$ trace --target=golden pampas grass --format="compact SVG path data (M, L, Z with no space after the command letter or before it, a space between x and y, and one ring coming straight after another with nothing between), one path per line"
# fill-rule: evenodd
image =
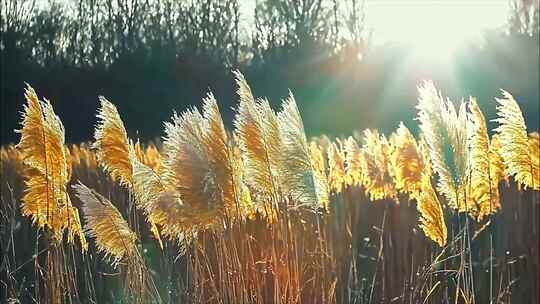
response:
M166 122L165 127L166 136L164 139L165 156L163 178L166 183L175 185L181 196L183 201L192 205L196 205L212 207L216 202L214 197L205 193L215 187L209 167L209 162L203 141L203 118L197 109L192 109L185 112L180 116L174 115L172 123Z
M346 173L345 170L345 157L341 142L338 138L336 142L331 143L327 151L328 163L328 182L330 190L336 193L340 193L342 191L345 184Z
M441 247L447 243L447 229L441 204L432 186L428 175L423 175L422 180L423 180L422 191L416 193L415 198L417 202L417 208L420 215L420 227L426 236L435 242Z
M432 177L433 173L433 169L431 164L431 160L429 154L429 148L426 142L424 135L421 133L419 137L418 143L418 147L424 166L424 174L428 175L428 176Z
M121 184L129 188L134 192L136 200L136 206L140 209L145 209L143 205L148 203L140 192L140 187L134 187L134 172L133 167L135 161L144 162L146 157L145 153L138 140L135 144L132 144L128 137L122 120L115 106L103 97L100 97L101 107L97 115L100 120L95 131L95 140L93 147L96 151L97 160L111 176L114 179L119 178ZM147 214L146 219L150 226L150 230L155 238L162 249L163 246L159 232L152 214Z
M131 161L133 169L133 174L132 178L133 180L132 187L133 193L136 199L135 200L139 208L143 210L148 214L149 214L152 208L152 204L157 200L160 193L163 192L166 187L161 180L160 176L152 169L144 164L132 154L131 157Z
M81 183L79 183L73 186L78 197L82 203L82 209L86 223L84 228L95 241L98 250L113 260L113 264L116 264L123 259L135 256L137 248L136 246L137 238L136 234L130 229L128 224L114 205L108 200L100 194Z
M184 207L180 198L180 194L175 190L173 185L166 184L159 174L152 169L141 162L132 155L133 173L133 192L136 197L136 201L144 212L151 226L151 231L162 248L161 235L178 242L181 252L186 249L186 235L193 233L188 232L192 227L186 227L183 219L186 214L182 210ZM197 219L194 216L193 220Z
M239 147L231 143L233 168L235 185L235 191L237 194L239 211L243 218L248 219L254 219L258 210L268 222L272 222L275 218L275 212L270 213L268 210L275 211L275 208L271 208L265 204L259 204L255 205L252 196L251 192L247 184L245 176L246 173L242 157L242 153Z
M422 133L417 145L417 151L423 165L421 172L419 190L411 192L411 196L417 201L417 209L420 215L420 222L419 226L427 237L435 242L441 247L447 244L447 229L444 217L443 209L438 197L431 183L432 169L429 156L429 148Z
M328 182L327 169L327 163L325 158L325 154L321 145L316 141L314 140L309 142L309 152L313 168L315 175ZM323 202L322 207L328 211L328 206L329 200ZM330 190L329 185L326 189Z
M205 132L203 137L206 148L211 171L213 173L218 193L212 195L218 195L226 211L231 212L234 210L236 211L238 202L235 187L238 181L233 166L232 152L229 148L228 138L223 123L217 103L213 95L210 92L207 97L203 100L204 122L204 126Z
M467 144L467 118L465 106L463 102L457 112L453 104L450 100L444 101L432 82L426 82L419 88L418 119L420 122L420 128L423 134L429 150L429 154L434 172L438 175L437 189L447 198L450 207L460 212L469 212L474 206L471 204L465 205L465 186L467 182L468 153Z
M59 244L62 240L64 230L68 230L68 241L72 243L74 234L79 237L83 251L87 248L77 212L72 207L66 188L71 176L71 164L68 159L69 155L64 144L65 131L61 121L55 113L49 101L40 102L34 89L28 86L25 92L27 103L24 109L22 125L20 142L16 147L20 152L25 167L24 172L26 190L23 196L21 208L23 215L31 217L33 223L42 228L49 228L55 243Z
M326 163L324 154L322 146L316 141L310 141L309 146L309 153L312 161L313 167L314 170L320 174L325 175L326 173Z
M161 194L157 204L159 209L164 210L164 214L174 219L177 215L179 220L167 221L167 229L183 238L183 230L189 229L182 224L184 215L178 205L182 204L182 209L191 209L200 211L191 221L197 221L206 219L204 215L209 213L216 214L220 213L223 209L220 204L215 182L203 141L203 117L196 108L184 112L181 116L174 114L173 121L165 123L165 136L163 144L165 155L161 170L161 177L163 184L174 186L174 192L165 192ZM189 212L195 214L198 212Z
M400 192L407 193L414 196L416 194L422 189L422 175L425 169L424 159L415 139L407 127L401 122L396 132L391 138L391 143L393 147L390 157L390 163L393 169L395 185Z
M180 116L174 114L172 123L166 122L165 127L164 149L165 154L161 169L161 182L175 191L166 190L161 193L155 205L167 219L163 229L164 233L176 235L183 242L192 238L198 230L213 228L218 229L223 226L222 222L225 215L232 217L241 216L239 202L237 194L238 180L227 138L215 99L210 93L204 101L203 110L204 115L194 108L185 112Z
M132 169L132 179L131 190L135 197L135 201L137 208L142 209L146 216L147 221L150 225L150 231L159 244L162 249L163 245L157 224L159 220L153 212L153 205L157 200L159 195L163 190L164 186L161 181L157 173L151 168L142 163L135 153L131 153L130 158Z
M374 130L366 129L364 133L365 144L362 148L365 157L365 161L363 185L366 191L369 195L372 201L386 199L396 199L396 191L391 178L391 170L389 165L390 149L389 144L384 135L379 135L378 131Z
M311 158L302 120L293 96L290 94L288 98L283 102L283 107L282 111L278 113L278 118L281 137L283 142L282 163L283 169L280 174L282 177L282 185L285 195L291 199L294 204L310 206L316 208L323 207L328 205L328 185L325 176L314 170L313 162Z
M502 90L503 98L496 98L498 104L497 108L499 117L495 120L499 125L495 130L499 135L501 146L500 152L502 156L505 167L505 174L509 176L514 176L515 181L520 185L531 188L535 190L539 190L540 186L533 176L533 160L531 156L525 122L520 108L517 102L510 93Z
M137 235L133 232L116 207L107 199L92 189L79 182L73 188L82 203L82 208L86 222L85 229L94 240L98 251L104 254L112 263L116 267L121 261L125 266L126 275L125 273L124 291L125 295L136 303L146 303L155 300L161 303L159 294L154 284L151 276L146 268L144 261L137 248Z
M50 121L54 113L50 103L40 103L35 92L31 87L27 87L25 94L27 102L24 109L22 125L20 143L16 146L22 154L23 162L26 167L25 174L27 190L23 198L22 211L24 215L31 216L34 223L41 227L46 226L57 213L59 206L65 204L65 185L67 181L67 164L65 158L63 127L59 126L55 121ZM50 227L55 233L59 233L59 227Z
M498 186L499 180L499 176L492 171L493 166L490 163L490 144L485 119L475 99L470 97L469 106L471 114L471 125L468 130L471 132L470 143L470 179L469 198L478 210L477 214L472 214L480 222L484 217L497 212L500 207Z
M271 109L267 100L263 100L256 102L251 92L250 87L241 73L236 72L236 81L238 85L237 92L240 98L240 104L234 122L237 138L237 142L242 154L243 161L244 177L247 185L259 196L262 202L270 200L277 201L279 194L279 175L281 141L277 119L275 112Z
M130 150L128 137L123 123L115 106L103 97L99 96L101 106L97 115L99 121L95 131L95 141L92 147L96 150L97 160L112 177L114 179L119 178L121 184L127 186L131 185L132 172L132 168L129 156Z
M346 172L345 181L348 186L359 186L363 184L363 176L366 164L365 163L365 158L363 150L359 146L356 141L353 137L348 137L344 143L345 159L345 170Z

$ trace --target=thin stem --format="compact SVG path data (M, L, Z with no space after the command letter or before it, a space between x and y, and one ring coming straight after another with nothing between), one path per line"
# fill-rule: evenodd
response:
M377 258L377 262L375 272L373 276L371 288L370 293L369 302L367 303L371 304L372 302L374 289L377 273L378 266L383 253L384 247L384 235L385 223L388 206L386 203L383 215L382 223L381 227L382 227L380 234L379 244L379 250Z

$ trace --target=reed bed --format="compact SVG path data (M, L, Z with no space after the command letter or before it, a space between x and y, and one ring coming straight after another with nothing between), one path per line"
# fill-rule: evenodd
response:
M539 302L539 234L540 146L538 132L528 133L518 102L505 90L497 100L498 128L488 132L484 115L473 97L456 107L428 81L419 86L418 120L421 132L416 138L402 122L392 134L384 135L375 130L365 130L347 138L306 138L301 117L292 93L283 101L283 107L276 112L265 98L255 98L242 74L236 71L239 102L233 130L225 129L216 100L210 92L200 108L189 109L166 122L163 139L155 143L142 143L129 136L114 104L101 96L94 141L66 146L63 126L50 101L40 99L29 85L21 123L21 141L15 146L1 147L1 296L8 303L438 303L535 303Z

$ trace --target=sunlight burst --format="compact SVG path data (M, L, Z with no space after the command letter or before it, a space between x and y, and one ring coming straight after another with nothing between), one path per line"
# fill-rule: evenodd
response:
M399 43L411 49L415 55L426 59L437 60L449 59L461 47L466 43L478 41L484 31L502 26L506 21L506 14L508 10L508 2L500 0L490 1L383 1L367 2L367 23L374 31L374 38L380 43Z

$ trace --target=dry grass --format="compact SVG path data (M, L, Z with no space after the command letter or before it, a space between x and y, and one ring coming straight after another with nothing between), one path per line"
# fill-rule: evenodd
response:
M402 123L388 138L374 130L366 130L363 137L331 140L325 137L307 140L294 98L289 96L278 113L273 111L266 100L256 100L243 76L237 72L240 104L233 133L226 132L214 97L208 94L201 111L193 108L167 122L163 145L142 145L129 139L115 106L103 99L93 149L84 144L64 148L63 130L49 103L41 103L30 87L27 94L29 105L23 117L22 139L18 146L1 147L1 244L2 250L1 286L6 302L83 303L125 302L180 303L522 303L538 301L539 258L538 251L538 133L527 134L517 102L506 92L500 102L497 135L489 138L483 115L474 101L456 111L451 101L445 101L430 82L420 88L419 117L423 137L417 140ZM57 223L54 218L79 218L79 212L91 242L86 253L80 225ZM49 210L46 217L37 211L27 211L34 205ZM40 193L34 181L39 177L46 186ZM71 216L63 215L61 209L72 210ZM73 235L81 236L79 243L73 241Z

